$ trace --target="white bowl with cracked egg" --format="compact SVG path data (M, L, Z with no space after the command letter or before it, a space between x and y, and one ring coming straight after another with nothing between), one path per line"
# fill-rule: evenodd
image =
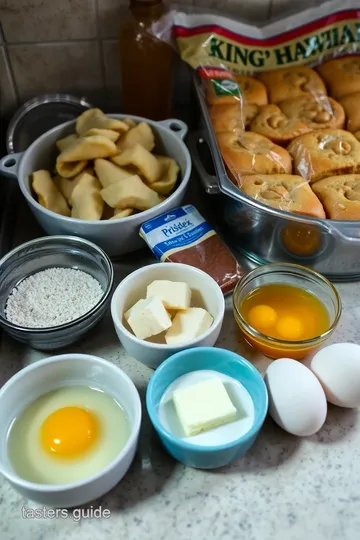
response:
M118 286L113 295L111 303L111 313L116 333L121 343L128 354L149 367L155 369L167 358L182 350L194 347L214 346L219 336L223 322L225 310L225 301L221 289L214 279L201 270L191 266L179 263L158 263L141 268L128 275ZM180 344L176 346L139 339L124 325L124 314L140 299L146 297L147 286L155 280L167 280L177 282L186 282L192 290L192 307L201 307L207 310L213 318L213 323L207 331L194 339Z
M0 474L22 495L43 505L62 508L78 507L103 495L119 483L128 470L132 462L137 448L142 416L141 402L137 389L129 377L118 366L97 356L73 353L50 357L31 364L14 375L0 390ZM8 440L10 427L14 421L29 405L48 392L59 388L68 387L75 384L90 387L104 392L115 399L126 413L130 427L130 435L124 447L110 462L95 473L81 480L66 484L46 484L29 481L20 476L13 467L10 458Z

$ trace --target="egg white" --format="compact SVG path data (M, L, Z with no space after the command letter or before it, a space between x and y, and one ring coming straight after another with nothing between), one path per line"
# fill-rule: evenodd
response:
M75 482L91 476L107 466L124 447L130 435L130 428L129 421L125 412L119 404L110 396L103 392L96 389L84 386L68 386L46 393L31 404L15 419L9 431L7 448L10 462L18 475L29 481L46 484L65 484ZM50 414L61 408L71 406L85 408L97 416L99 427L98 437L91 447L80 456L64 458L57 458L49 454L42 446L40 435L42 424Z

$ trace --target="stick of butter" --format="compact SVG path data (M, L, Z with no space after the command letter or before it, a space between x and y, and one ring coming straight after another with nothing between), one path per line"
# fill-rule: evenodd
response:
M178 418L186 436L193 436L232 421L236 419L237 411L230 399L226 390L221 380L217 378L213 378L201 382L189 387L179 389L174 391L173 395L173 399Z
M190 308L179 312L175 316L172 322L172 326L168 331L165 336L166 343L173 345L190 341L208 330L213 322L213 318L204 308Z
M154 280L147 288L147 298L156 296L160 297L166 309L175 310L183 310L190 307L191 297L191 290L188 284L183 282L174 282L166 280Z
M150 298L139 300L136 304L125 313L124 316L136 337L143 339L156 335L170 328L172 324L171 319L162 302L159 297L154 297Z

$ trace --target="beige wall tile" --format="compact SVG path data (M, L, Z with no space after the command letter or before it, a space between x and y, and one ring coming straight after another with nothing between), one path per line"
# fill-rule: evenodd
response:
M15 91L9 68L6 56L4 47L0 47L0 112L0 117L10 116L16 107L17 103Z
M257 22L261 22L267 19L269 15L270 5L270 0L176 0L173 3L179 8L183 7L187 9L193 5L203 9L218 10L229 16L249 21ZM128 0L97 0L98 4L100 27L101 35L105 38L117 38L122 17L126 15L126 7L128 4ZM291 4L293 0L287 0Z
M21 101L46 92L68 92L78 95L85 95L91 99L97 99L103 88L103 81L98 42L81 42L68 44L56 44L16 45L8 47L15 80Z
M96 0L98 4L99 27L101 36L105 38L118 38L121 20L127 15L127 8L129 4L129 0Z
M0 0L0 17L6 41L11 43L53 41L58 41L76 39L88 39L96 37L97 32L95 0Z
M240 20L252 22L262 22L268 18L270 7L270 0L191 0L191 4L205 10L214 10L220 12L225 16L234 17ZM176 3L181 6L184 2L181 0ZM186 4L190 4L190 0L186 0ZM293 0L287 0L290 2Z
M269 16L270 8L270 0L248 0L244 1L234 0L226 0L225 6L222 2L217 2L218 8L226 10L226 13L234 17L247 21L255 23L258 22L263 22L267 20ZM288 0L291 2L294 0Z
M97 0L98 4L99 22L101 36L105 38L118 38L120 25L123 18L127 16L128 12L129 0ZM195 0L176 0L170 4L184 5L187 7L193 4Z
M289 14L299 12L305 10L310 7L318 5L324 2L317 0L303 0L297 3L292 0L271 0L270 17L273 18L278 18L283 17Z

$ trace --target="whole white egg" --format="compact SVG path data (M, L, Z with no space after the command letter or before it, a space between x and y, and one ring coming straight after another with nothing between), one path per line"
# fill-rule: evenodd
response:
M339 343L326 346L316 354L311 362L310 368L319 380L325 392L327 400L331 403L341 407L352 408L360 407L360 345L349 343Z
M276 360L267 368L264 379L268 390L269 398L269 414L278 425L289 433L299 436L309 436L319 431L325 421L327 413L327 403L325 394L317 378L309 369L299 362L288 358Z

